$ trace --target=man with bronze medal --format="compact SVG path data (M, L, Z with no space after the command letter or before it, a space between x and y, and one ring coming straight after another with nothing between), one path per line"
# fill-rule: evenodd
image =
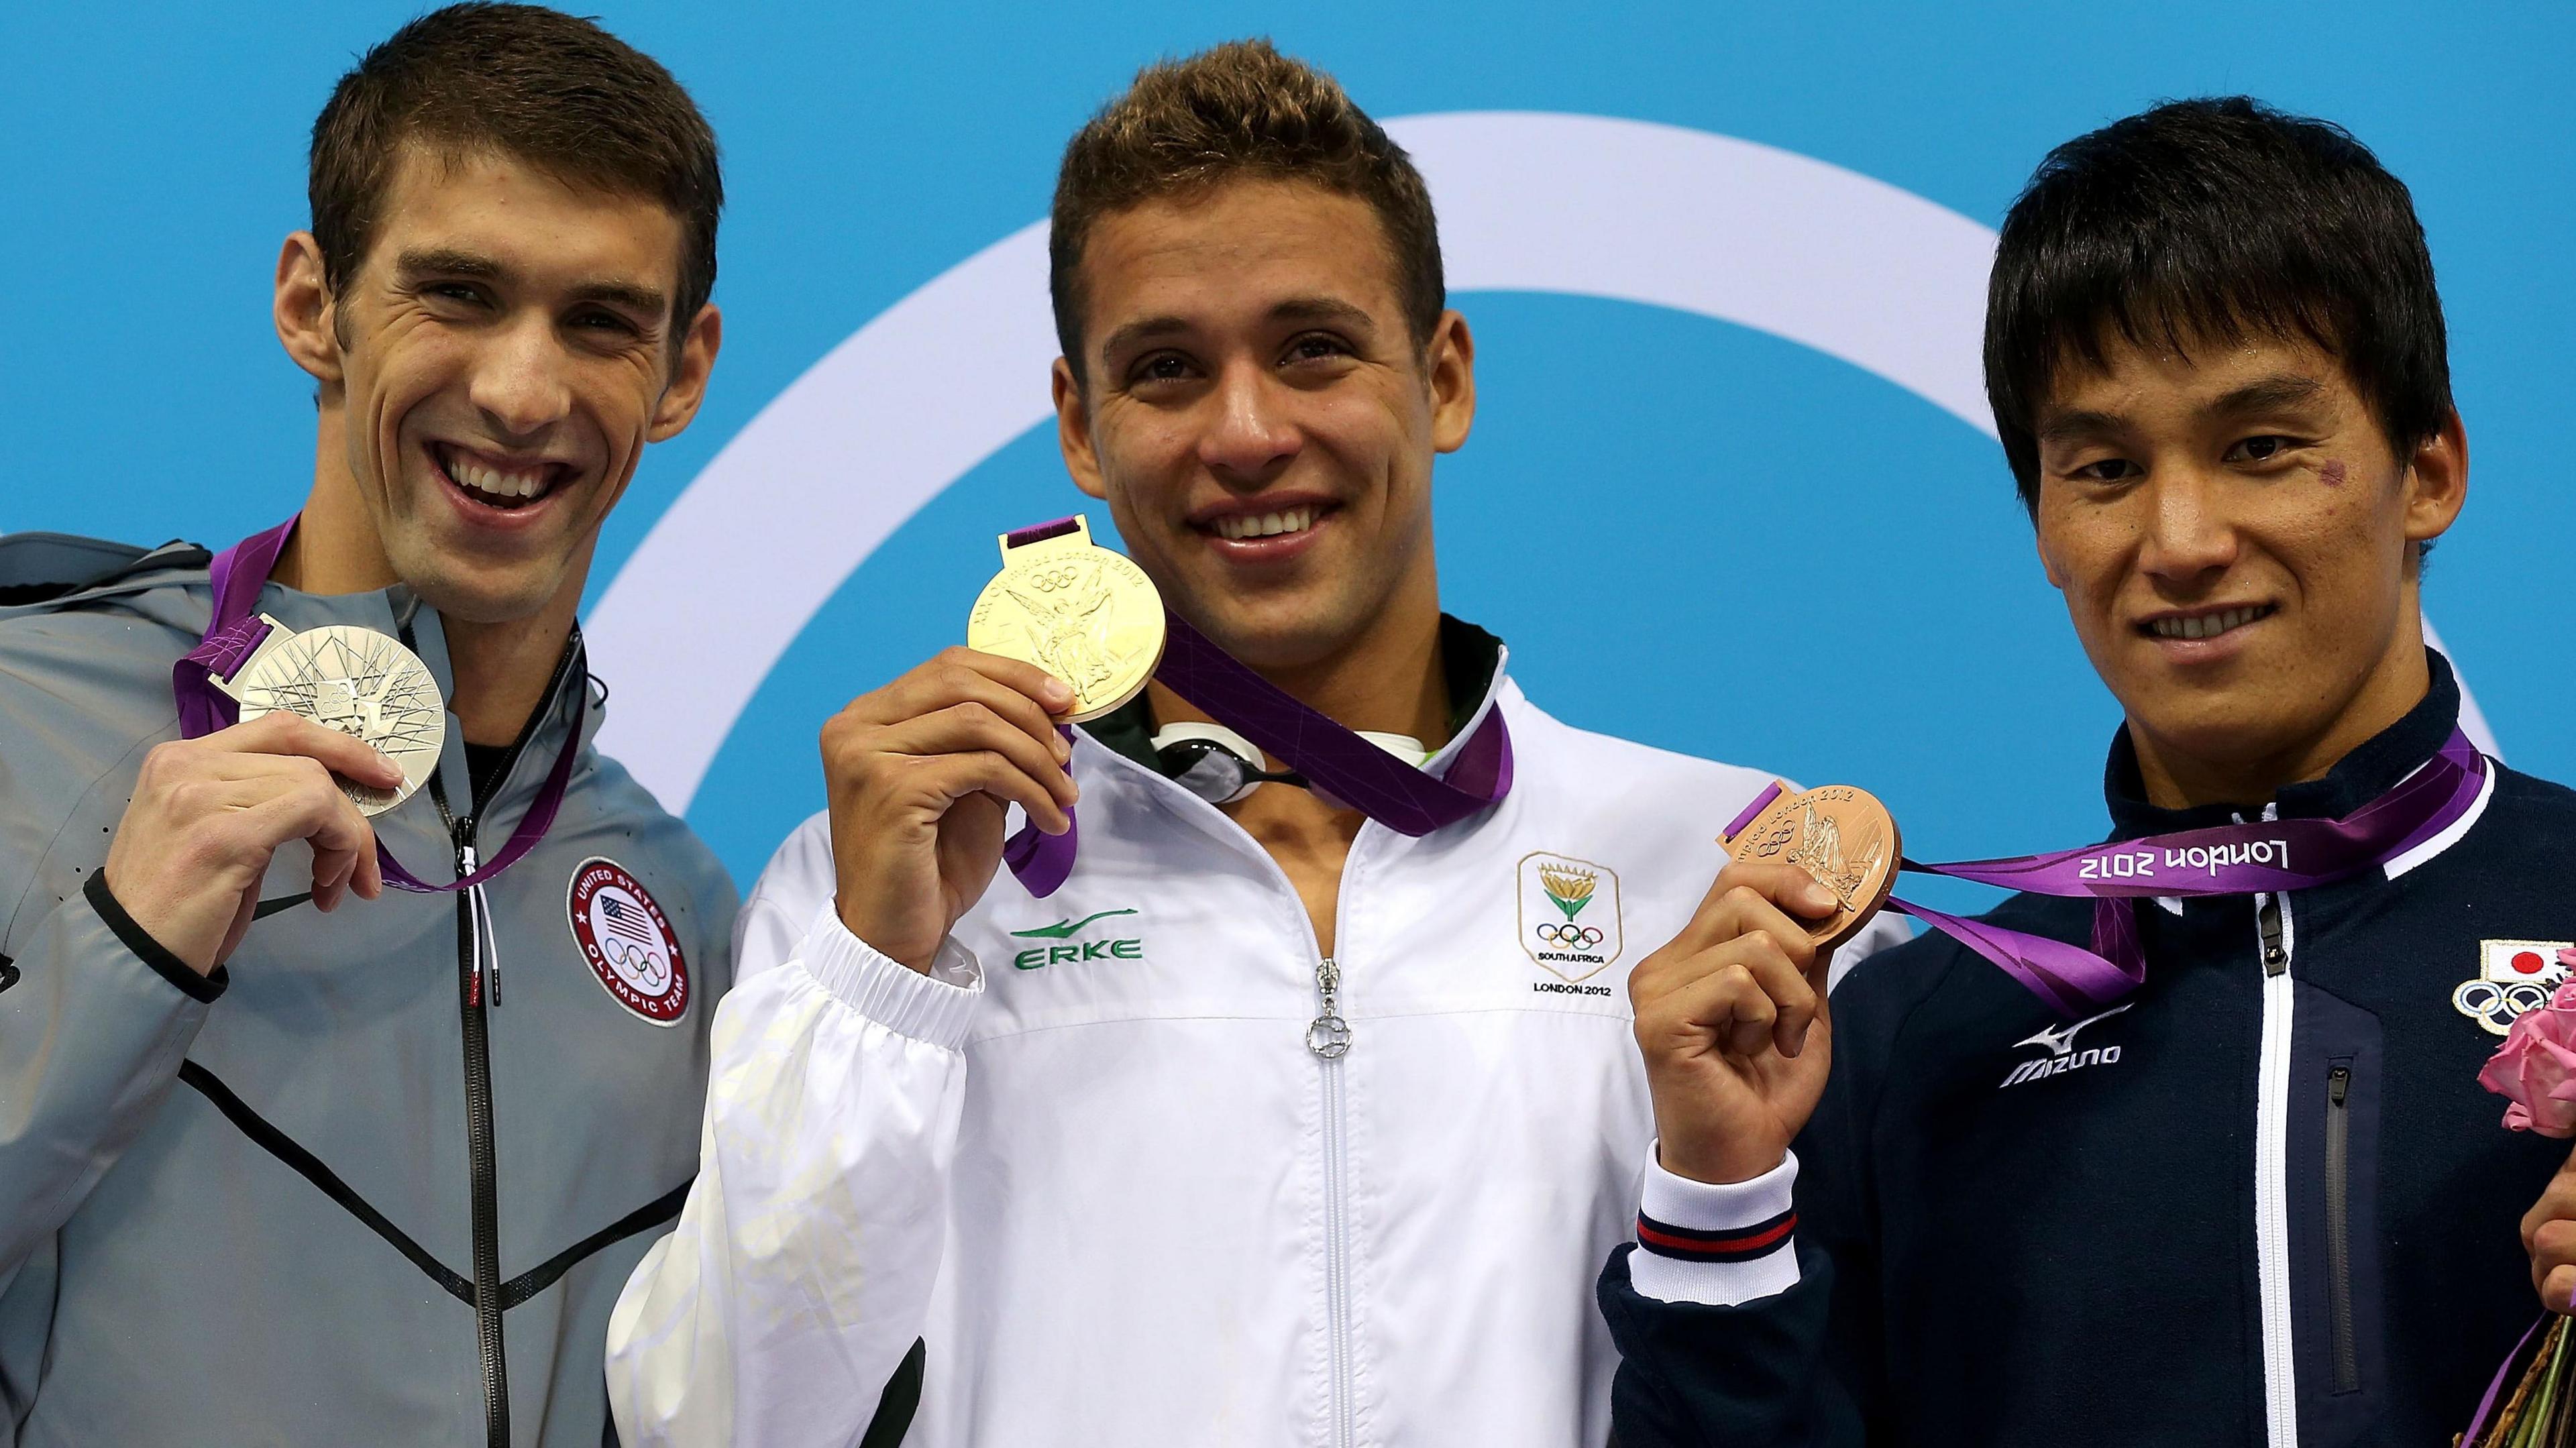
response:
M2023 891L1990 914L1967 920L1885 898L1936 928L1851 977L1793 1056L1771 1044L1771 1008L1744 963L1808 964L1816 939L1883 897L1864 839L1899 857L1894 825L1865 801L1783 790L1725 826L1740 847L1708 909L1637 973L1638 1021L1661 1140L1632 1245L1612 1254L1599 1297L1624 1356L1614 1410L1622 1448L1691 1444L2438 1444L2489 1416L2480 1401L2536 1309L2518 1221L2567 1157L2562 1144L2504 1131L2479 1071L2516 1013L2548 999L2576 930L2576 795L2485 758L2461 732L2461 690L2420 624L2424 555L2464 505L2468 467L2430 259L2406 189L2345 132L2239 99L2172 103L2068 143L2050 155L2003 225L1985 334L1988 389L2047 575L2124 718L2106 772L2111 838L2043 855L1916 867ZM2564 1262L2576 1229L2533 1211L2544 1269ZM1938 822L1909 821L1908 844L1937 843Z
M1469 330L1445 305L1430 201L1412 164L1330 79L1255 42L1150 69L1071 142L1052 214L1059 440L1074 482L1114 520L1126 557L1108 549L1102 511L997 532L1001 567L962 619L965 643L854 702L823 731L828 808L786 841L743 911L740 984L719 1013L702 1171L674 1232L638 1269L611 1323L609 1387L627 1444L1599 1443L1613 1361L1589 1291L1601 1253L1624 1236L1650 1122L1623 986L1639 945L1679 930L1723 859L1711 832L1771 779L1566 728L1519 695L1493 637L1441 613L1431 534L1433 461L1466 441L1475 401ZM1774 984L1804 1002L1822 988L1790 974Z
M0 541L0 1051L0 1444L461 1443L580 1445L602 1442L601 1343L613 1296L692 1173L712 999L726 989L734 890L710 853L590 744L601 710L573 619L600 527L645 450L692 420L718 349L711 290L721 184L712 132L666 70L590 22L529 6L472 4L426 14L368 53L335 89L312 134L312 226L284 243L274 290L278 337L318 387L314 481L300 514L219 552L20 534Z

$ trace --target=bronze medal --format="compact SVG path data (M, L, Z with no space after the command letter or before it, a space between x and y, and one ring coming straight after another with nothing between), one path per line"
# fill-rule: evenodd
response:
M1901 838L1891 814L1871 793L1849 786L1829 786L1799 793L1780 782L1773 798L1739 829L1719 839L1734 861L1777 862L1799 866L1835 895L1839 907L1832 916L1806 924L1819 949L1829 951L1856 935L1889 897L1902 855Z
M1066 683L1075 693L1075 706L1060 717L1066 723L1082 723L1115 711L1142 692L1162 657L1166 619L1158 591L1141 569L1125 556L1092 543L1085 518L1076 516L1059 532L1053 526L1014 546L1012 534L1001 536L1002 568L983 589L970 613L966 646L977 651L1031 663Z

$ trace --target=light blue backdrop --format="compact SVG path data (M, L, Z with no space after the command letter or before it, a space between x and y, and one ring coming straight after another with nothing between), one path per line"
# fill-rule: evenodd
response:
M1992 226L2048 145L2165 96L2240 90L2347 123L2414 187L2440 269L2475 466L2471 508L2435 559L2428 604L2513 763L2576 776L2576 733L2559 680L2575 615L2563 562L2575 517L2559 436L2576 376L2576 94L2576 11L2554 1L2445 8L2226 4L1643 6L1608 15L1484 4L1142 7L604 6L604 22L665 60L695 92L724 139L732 197L721 252L728 341L708 408L690 434L652 454L607 534L592 598L722 445L838 342L951 266L1042 215L1062 139L1145 60L1252 32L1333 70L1378 115L1512 108L1639 118L1757 141L1863 173ZM1958 857L2065 844L2099 829L2099 756L2116 718L2039 577L1997 448L1983 434L1881 377L1768 334L1639 304L1484 291L1454 298L1479 328L1482 406L1474 439L1439 475L1444 581L1451 608L1506 635L1531 695L1572 722L1801 776L1869 783L1895 805L1917 855ZM0 18L10 205L0 251L11 343L0 356L0 526L225 542L291 509L311 474L310 392L269 332L268 283L279 237L301 224L304 132L337 73L412 6L12 6ZM781 834L820 803L813 730L843 700L957 636L999 528L1064 511L1074 499L1043 431L1004 446L904 525L834 594L757 691L713 760L688 814L746 882ZM1756 556L1787 561L1758 592L1739 582ZM869 487L868 458L848 458L848 487Z

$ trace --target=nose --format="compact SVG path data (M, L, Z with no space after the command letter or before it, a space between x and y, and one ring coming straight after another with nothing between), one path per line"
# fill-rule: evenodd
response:
M2238 534L2224 508L2220 482L2196 471L2168 471L2151 482L2139 565L2150 578L2184 591L2206 586L2233 565L2238 555Z
M1257 487L1273 479L1295 457L1302 445L1302 435L1289 415L1286 391L1266 368L1248 359L1226 367L1219 375L1211 400L1216 412L1199 441L1200 461L1221 479Z
M563 372L568 360L549 320L532 314L498 331L480 358L469 394L487 423L506 440L525 441L565 418L571 407L571 390Z

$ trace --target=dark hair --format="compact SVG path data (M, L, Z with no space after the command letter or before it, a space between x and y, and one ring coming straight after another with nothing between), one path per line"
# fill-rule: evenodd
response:
M1078 380L1082 376L1080 260L1089 231L1106 213L1242 177L1306 181L1365 202L1381 220L1409 329L1417 346L1427 346L1445 306L1445 287L1434 213L1427 188L1409 157L1329 76L1257 39L1222 44L1189 58L1152 65L1076 133L1065 150L1051 211L1050 288L1060 345Z
M676 343L713 291L722 182L716 138L689 96L664 67L590 21L538 6L475 1L434 10L404 25L343 75L313 126L308 184L312 223L329 287L337 294L363 263L388 188L407 144L456 155L488 150L516 158L567 182L655 200L682 223L683 236L673 316Z
M2062 368L2077 362L2100 367L2110 334L2142 347L2226 346L2253 336L2309 339L2340 361L2401 459L2446 424L2453 411L2443 317L2431 260L2408 190L2344 129L2239 96L2170 102L2067 142L2049 153L2005 218L1990 284L1983 357L1990 405L2025 507L2035 510L2038 488L2037 416Z

